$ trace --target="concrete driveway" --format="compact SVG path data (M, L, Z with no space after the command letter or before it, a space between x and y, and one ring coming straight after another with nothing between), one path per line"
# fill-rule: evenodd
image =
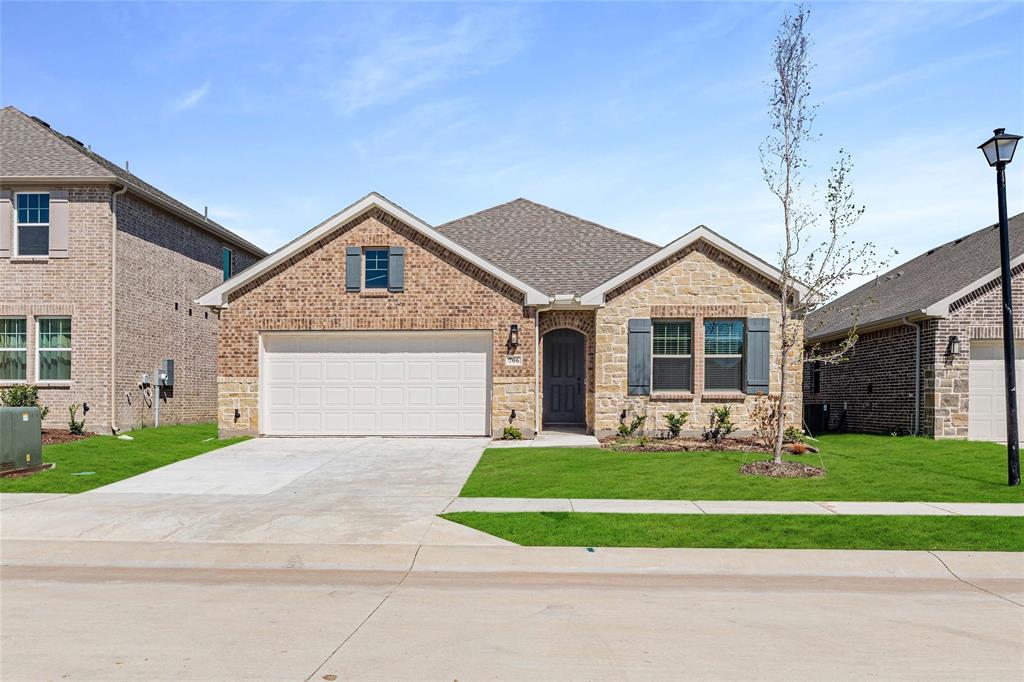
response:
M24 505L18 499L4 499L3 537L12 539L270 543L386 544L504 544L499 539L435 518L456 497L487 443L488 439L432 438L271 438L255 439L186 460L83 494L40 498Z

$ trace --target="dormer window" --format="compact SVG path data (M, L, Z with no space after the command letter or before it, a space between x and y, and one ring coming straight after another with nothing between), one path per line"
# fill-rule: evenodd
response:
M364 267L365 278L364 283L364 289L388 289L388 269L389 253L388 249L383 249L371 248L364 251L365 264Z
M19 256L48 256L50 247L49 241L50 223L50 193L38 192L18 193L16 197L16 204L17 214L15 254Z

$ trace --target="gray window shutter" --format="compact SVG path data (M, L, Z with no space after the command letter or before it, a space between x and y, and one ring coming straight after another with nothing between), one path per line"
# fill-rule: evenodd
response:
M751 318L747 320L746 343L746 374L744 392L748 394L762 393L767 395L769 388L770 364L770 332L771 320L767 318Z
M650 319L629 319L628 324L628 395L649 395L651 383L651 331L652 327Z
M405 247L392 247L389 249L388 270L388 290L394 292L399 292L404 291L404 271Z
M64 190L50 190L50 203L49 258L67 258L69 242L69 209L68 192Z
M12 190L0 190L0 258L9 258L11 254L13 227Z
M346 246L345 279L346 291L353 292L361 291L362 252L360 247L356 246Z

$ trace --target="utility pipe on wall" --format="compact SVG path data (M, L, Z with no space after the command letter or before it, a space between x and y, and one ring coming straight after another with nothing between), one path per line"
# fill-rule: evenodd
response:
M540 385L539 362L539 342L540 338L539 329L539 307L535 307L534 349L535 353L534 363L535 368L535 437L539 435L540 423Z
M110 392L109 415L109 426L112 433L116 435L119 430L116 415L117 396L116 383L116 299L117 292L116 283L117 264L116 260L117 254L117 198L127 192L128 186L124 185L112 194L111 203L111 290L110 319Z
M921 345L921 329L919 324L909 322L908 318L903 317L902 321L904 325L915 329L915 363L914 386L914 411L912 421L912 435L919 435L920 427L920 399L921 395L920 378L921 373L920 369Z

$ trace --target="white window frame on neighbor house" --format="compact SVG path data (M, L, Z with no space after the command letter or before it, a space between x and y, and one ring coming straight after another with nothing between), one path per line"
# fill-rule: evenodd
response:
M23 353L25 357L24 365L25 369L25 376L20 379L14 379L0 378L0 385L26 384L28 380L28 343L29 333L27 316L9 315L11 316L0 316L0 320L22 320L25 324L24 338L23 347L19 348L12 347L8 348L4 348L0 347L0 354L7 353Z
M696 340L695 335L695 320L691 318L680 318L676 319L651 319L651 368L650 372L651 392L652 396L671 394L690 394L694 393L695 349ZM690 354L657 354L654 347L656 339L655 329L657 325L674 324L684 324L689 323L690 331ZM684 388L655 388L655 364L658 359L689 359L689 385Z
M51 225L49 213L51 209L50 191L28 191L26 192L17 192L14 199L15 227L13 241L13 256L21 258L48 258L50 250L49 235L47 241L47 254L22 254L20 251L20 235L22 227L46 227L48 234ZM44 223L23 222L20 220L19 201L19 196L42 195L47 197L47 214L48 220Z
M48 315L35 318L35 334L36 341L35 354L35 383L42 385L71 385L73 374L73 362L74 330L72 317L65 315ZM66 349L41 348L41 322L52 319L67 319L71 325L70 335L72 344ZM45 352L67 352L69 355L70 375L68 379L41 379L41 354Z

